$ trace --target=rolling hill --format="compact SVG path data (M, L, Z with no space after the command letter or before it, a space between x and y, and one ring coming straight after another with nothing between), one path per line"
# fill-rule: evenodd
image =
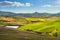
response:
M60 13L53 14L45 13L37 13L39 12L31 13L18 13L6 12L0 11L0 25L3 25L8 24L6 25L11 24L24 24L24 26L21 26L17 29L12 29L1 27L0 28L0 39L3 40L60 40L59 37L60 39Z
M58 18L59 19L54 18L53 20L52 17L49 21L39 22L31 24L26 25L19 28L21 30L25 30L29 31L38 32L42 33L43 35L46 34L51 35L49 36L56 36L60 37L60 19ZM51 21L51 19L52 19L52 20ZM56 34L57 35L55 35L55 34Z
M58 40L60 39L56 37L44 36L41 35L33 32L25 31L20 30L16 29L12 29L3 27L0 27L0 40Z

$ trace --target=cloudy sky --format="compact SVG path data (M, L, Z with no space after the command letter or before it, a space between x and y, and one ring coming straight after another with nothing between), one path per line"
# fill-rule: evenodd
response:
M0 11L5 11L18 13L30 13L37 12L41 12L54 13L60 12L60 0L0 0Z

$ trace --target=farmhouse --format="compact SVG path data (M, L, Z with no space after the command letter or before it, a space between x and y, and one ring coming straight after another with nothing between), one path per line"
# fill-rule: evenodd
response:
M20 28L18 27L22 26L24 25L12 24L7 24L9 25L5 25L5 27L10 28Z

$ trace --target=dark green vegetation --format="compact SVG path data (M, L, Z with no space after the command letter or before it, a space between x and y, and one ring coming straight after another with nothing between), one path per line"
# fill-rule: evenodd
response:
M47 35L45 36L43 36L39 34L33 32L23 31L16 29L12 29L1 27L0 28L0 40L59 40L59 38L55 37L51 37Z

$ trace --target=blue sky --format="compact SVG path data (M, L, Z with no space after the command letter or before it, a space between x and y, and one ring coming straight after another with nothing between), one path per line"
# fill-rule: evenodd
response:
M18 13L28 13L39 12L43 13L44 12L51 13L55 13L60 12L60 0L0 0L0 11L5 11Z

